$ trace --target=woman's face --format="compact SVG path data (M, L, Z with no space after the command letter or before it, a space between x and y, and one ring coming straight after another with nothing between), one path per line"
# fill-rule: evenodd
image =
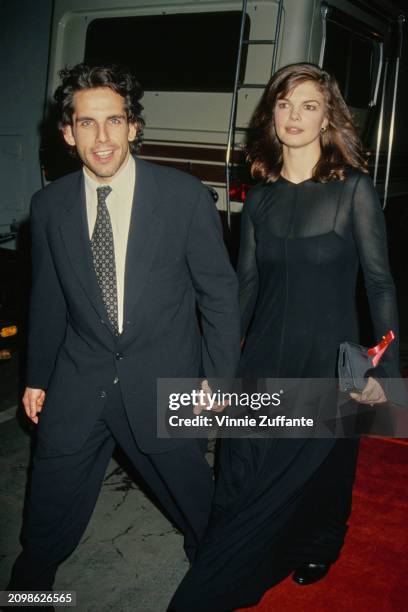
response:
M295 87L285 96L278 99L274 109L274 122L277 135L282 144L292 148L299 148L314 144L320 145L320 137L321 129L326 127L328 123L326 116L326 107L324 97L322 93L313 81L304 81Z

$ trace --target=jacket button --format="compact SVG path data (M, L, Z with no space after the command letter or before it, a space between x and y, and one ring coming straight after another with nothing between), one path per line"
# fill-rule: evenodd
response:
M105 398L107 395L106 391L102 390L100 394L100 398Z
M115 356L116 360L122 360L124 357L123 353L118 352L114 354L116 355Z

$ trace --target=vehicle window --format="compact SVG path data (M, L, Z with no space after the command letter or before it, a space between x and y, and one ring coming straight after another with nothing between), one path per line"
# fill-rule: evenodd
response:
M379 43L355 32L335 22L327 20L327 37L323 65L324 69L334 75L338 81L342 93L348 105L355 108L368 108L372 94L372 84L376 76L375 46Z
M89 24L86 37L85 62L92 64L109 61L126 65L135 73L143 88L148 91L186 91L231 92L233 89L241 19L241 14L238 10L212 13L175 14L141 16L121 18L107 18L95 19ZM244 45L240 70L240 79L244 79L247 49ZM249 36L250 20L247 15L245 27L245 39Z

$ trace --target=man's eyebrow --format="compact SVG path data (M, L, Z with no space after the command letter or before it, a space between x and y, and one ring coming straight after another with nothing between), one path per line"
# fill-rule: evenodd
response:
M80 117L76 117L75 121L76 123L84 121L93 121L94 119L93 117L83 116L78 116ZM116 114L108 116L107 119L126 119L126 114L122 113L124 114Z
M74 118L76 123L78 123L79 122L89 120L87 121L92 121L93 119L92 117L82 116Z

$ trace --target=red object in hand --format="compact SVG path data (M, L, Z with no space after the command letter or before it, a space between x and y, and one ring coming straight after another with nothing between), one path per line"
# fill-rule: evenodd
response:
M368 349L367 354L373 357L372 360L373 366L376 367L380 361L384 353L388 347L395 338L394 332L391 329L383 338L381 342L372 348Z

